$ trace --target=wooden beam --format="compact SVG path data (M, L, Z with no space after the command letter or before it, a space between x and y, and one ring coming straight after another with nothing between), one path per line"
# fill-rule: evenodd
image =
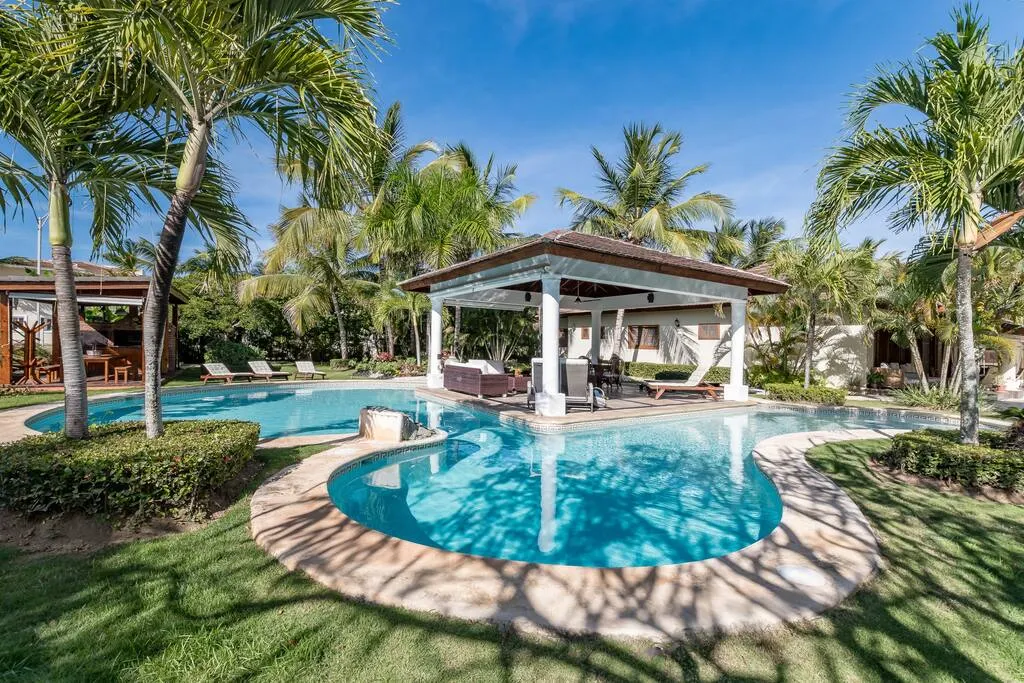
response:
M8 294L0 292L0 384L7 385L13 384L13 355L11 321L11 301Z

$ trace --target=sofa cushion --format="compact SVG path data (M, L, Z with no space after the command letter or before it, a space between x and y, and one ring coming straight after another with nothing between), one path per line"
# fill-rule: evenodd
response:
M505 374L503 365L499 361L480 359L470 359L463 364L469 367L474 367L480 369L482 374L487 375L500 375Z

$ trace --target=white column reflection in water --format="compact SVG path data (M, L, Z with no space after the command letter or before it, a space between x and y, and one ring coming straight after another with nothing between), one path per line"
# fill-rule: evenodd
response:
M557 460L565 451L565 438L563 434L540 434L536 436L535 448L541 453L541 517L540 530L538 536L538 547L541 552L548 553L554 549L557 530Z
M430 401L426 402L427 426L430 429L437 429L440 427L442 412L442 405ZM429 455L430 471L433 474L437 474L440 470L440 452Z
M737 499L742 492L744 478L744 464L746 454L744 448L744 436L749 424L749 416L745 414L728 416L723 419L729 433L730 457L730 480L733 485L733 492Z

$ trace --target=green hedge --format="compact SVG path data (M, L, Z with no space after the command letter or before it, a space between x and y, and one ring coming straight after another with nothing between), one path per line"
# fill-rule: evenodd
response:
M252 347L238 342L218 340L214 342L205 350L204 357L205 362L219 362L225 364L231 369L237 371L249 371L247 364L249 360L258 360L262 358L259 352Z
M329 362L329 368L337 370L347 370L355 366L356 361L349 359L332 358Z
M89 439L75 441L57 433L38 435L0 446L0 507L26 513L84 512L89 514L138 515L193 511L212 493L237 475L252 457L259 437L259 424L237 421L190 421L165 423L165 436L153 440L147 439L143 422L121 423L92 427Z
M971 487L988 486L1024 493L1024 452L1005 448L1005 436L995 432L982 432L979 446L960 445L958 433L953 430L921 430L894 436L890 449L876 457L877 461L896 470Z
M686 380L697 367L692 364L663 364L643 362L625 362L624 371L626 375L639 379L650 380ZM709 369L703 381L710 384L728 384L730 368L716 366Z
M785 401L805 402L839 406L844 405L847 397L847 390L840 388L834 388L823 386L813 385L806 389L800 384L769 384L764 387L770 399Z

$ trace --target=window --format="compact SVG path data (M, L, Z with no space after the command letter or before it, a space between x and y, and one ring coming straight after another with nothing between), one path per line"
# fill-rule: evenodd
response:
M581 333L580 338L583 340L590 340L590 331L591 331L589 327L581 327Z
M659 345L660 329L658 326L629 326L628 329L627 339L629 348L644 349L657 349Z
M721 337L721 325L718 323L712 323L708 324L698 324L698 340L719 340Z

